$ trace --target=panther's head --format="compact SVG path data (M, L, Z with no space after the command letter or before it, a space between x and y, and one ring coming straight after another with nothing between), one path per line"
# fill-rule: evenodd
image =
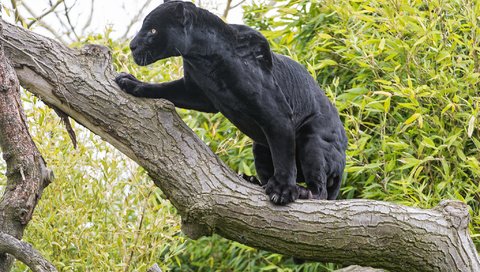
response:
M130 47L134 59L137 64L143 66L150 64L158 60L174 56L179 56L186 53L191 42L188 34L191 24L192 11L195 7L192 3L179 1L170 1L166 0L159 6L147 15L140 30L131 42Z

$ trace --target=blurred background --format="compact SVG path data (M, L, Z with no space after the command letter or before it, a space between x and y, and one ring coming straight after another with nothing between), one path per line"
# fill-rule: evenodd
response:
M14 0L10 1L3 1L5 10L13 10L15 14L3 17L10 22L17 20L37 32L57 39L67 43L77 41L82 37L92 33L102 33L108 28L111 33L111 37L118 39L123 39L131 37L138 31L145 16L152 10L163 2L163 0L132 1L124 0ZM227 1L213 0L201 0L193 2L198 6L205 8L231 23L242 23L243 10L242 5L251 3L251 0L231 0Z

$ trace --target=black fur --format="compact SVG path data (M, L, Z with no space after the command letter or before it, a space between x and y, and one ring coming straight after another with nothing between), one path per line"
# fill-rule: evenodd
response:
M145 19L141 29L130 45L135 62L140 65L148 65L158 60L174 56L182 56L184 63L184 78L175 81L157 84L141 82L131 75L123 73L116 78L118 85L127 92L137 97L163 98L171 101L178 107L208 112L220 112L244 133L253 139L255 164L260 181L266 188L266 192L274 203L284 205L300 197L296 181L305 181L312 197L318 199L337 199L345 164L346 136L337 111L304 67L289 58L271 52L268 42L260 33L246 26L227 24L213 14L190 3L178 1L168 1L155 9ZM305 189L299 192L305 196Z

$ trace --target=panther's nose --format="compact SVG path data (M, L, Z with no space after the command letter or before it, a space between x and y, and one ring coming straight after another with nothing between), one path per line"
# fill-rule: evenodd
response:
M137 42L136 44L135 40L132 40L130 44L130 48L132 52L133 51L137 48Z

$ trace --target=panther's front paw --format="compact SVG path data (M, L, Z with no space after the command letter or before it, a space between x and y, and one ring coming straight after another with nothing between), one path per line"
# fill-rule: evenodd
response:
M299 194L297 185L295 183L291 184L286 182L278 182L276 178L272 177L268 182L266 186L266 193L271 201L275 204L280 205L285 205L294 201L298 198Z
M137 96L138 94L138 89L137 87L142 83L132 75L127 73L122 72L115 78L115 82L118 84L121 89L130 94L133 95Z

